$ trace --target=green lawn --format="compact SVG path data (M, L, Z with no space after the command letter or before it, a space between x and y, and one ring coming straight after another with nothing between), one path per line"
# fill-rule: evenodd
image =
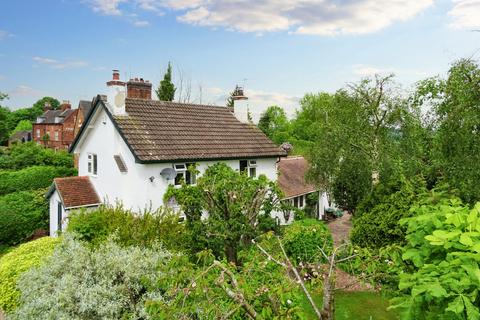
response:
M392 311L386 311L389 305L388 298L382 296L381 294L373 292L337 292L335 298L335 320L395 320L399 319L398 315ZM310 319L315 319L315 315L313 310L305 297L305 300L302 304L305 309L309 311L308 315ZM320 309L321 303L322 298L320 294L314 296L314 299Z

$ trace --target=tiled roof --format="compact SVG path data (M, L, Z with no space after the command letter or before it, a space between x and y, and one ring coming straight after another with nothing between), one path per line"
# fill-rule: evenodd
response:
M84 118L86 118L90 112L93 106L93 105L92 101L81 100L79 101L78 110L81 111L83 114Z
M126 99L126 110L129 116L113 116L114 120L121 133L137 158L141 161L147 162L196 159L196 160L270 157L285 156L285 152L273 144L256 126L239 122L227 107L201 105L137 99Z
M36 123L48 124L52 124L59 123L59 124L63 123L65 119L66 119L71 115L77 111L75 110L69 109L64 111L58 110L49 110L43 113L40 117L44 119L42 122L38 122ZM56 117L60 117L60 121L59 122L55 122Z
M309 165L307 161L302 157L288 157L286 158L281 158L278 164L278 169L279 173L278 182L280 188L283 192L286 198L290 198L296 196L312 192L317 190L314 185L310 184L305 181L305 175L309 169Z
M9 140L12 141L22 140L23 137L26 141L30 141L32 137L31 135L32 131L30 130L22 130L16 132L10 136ZM30 140L27 139L30 138Z
M100 200L93 186L90 181L89 177L83 176L77 176L73 177L55 178L54 181L55 187L59 194L63 202L63 204L66 209L74 207L91 206L99 204Z

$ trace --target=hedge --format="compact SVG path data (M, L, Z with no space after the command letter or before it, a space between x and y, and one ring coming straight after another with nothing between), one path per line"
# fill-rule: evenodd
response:
M14 245L23 241L32 235L35 230L41 228L48 229L48 204L44 196L47 189L41 189L34 191L22 191L13 193L0 197L0 244L7 245Z
M22 191L33 190L41 188L46 188L52 184L53 178L58 177L71 176L76 174L76 169L64 167L40 166L34 166L16 171L0 171L0 196L3 195L18 191Z
M18 170L24 168L32 166L42 166L73 167L73 156L66 151L56 151L40 146L33 142L18 144L8 148L0 149L0 169Z
M60 240L57 238L44 237L21 245L0 258L0 309L4 311L9 312L13 310L17 307L20 294L16 287L19 276L24 272L35 266L39 266L44 258L51 255L55 246Z

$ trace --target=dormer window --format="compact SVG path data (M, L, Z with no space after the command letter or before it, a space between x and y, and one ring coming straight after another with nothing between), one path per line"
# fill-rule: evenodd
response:
M180 163L178 164L174 164L174 168L177 173L174 183L178 186L182 184L182 180L183 181L188 185L192 185L196 184L196 174L189 169L196 166L196 164L194 163Z
M240 160L239 164L239 168L241 173L245 173L250 177L256 177L257 160Z
M97 155L92 153L89 153L87 156L87 170L89 174L96 176L97 174Z

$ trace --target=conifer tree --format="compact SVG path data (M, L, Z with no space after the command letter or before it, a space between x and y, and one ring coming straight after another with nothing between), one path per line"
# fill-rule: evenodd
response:
M159 100L164 101L173 101L176 89L175 86L172 81L172 67L170 61L168 64L167 70L164 76L163 80L161 80L159 86L156 91L157 96Z

